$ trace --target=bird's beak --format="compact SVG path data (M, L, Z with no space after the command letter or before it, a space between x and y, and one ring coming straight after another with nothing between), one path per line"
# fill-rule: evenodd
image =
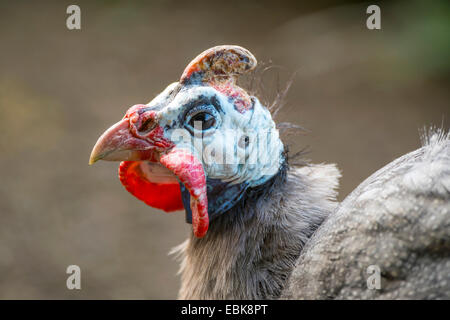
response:
M146 111L146 105L136 105L129 110L124 118L112 126L101 135L94 147L89 160L90 165L99 160L116 161L122 161L119 170L119 178L127 190L139 199L152 206L167 211L171 211L183 208L179 183L182 183L191 195L190 206L192 213L192 221L194 233L197 237L203 237L206 233L209 224L205 174L201 161L188 150L179 148L171 141L164 137L164 129L157 124L158 115L153 111ZM150 166L158 166L177 178L167 182L155 182ZM150 119L155 121L150 130L139 130Z
M99 160L114 161L135 161L144 160L150 158L155 147L145 140L136 137L132 135L129 129L130 126L128 118L124 118L112 126L101 135L94 147L90 155L89 164L91 165Z

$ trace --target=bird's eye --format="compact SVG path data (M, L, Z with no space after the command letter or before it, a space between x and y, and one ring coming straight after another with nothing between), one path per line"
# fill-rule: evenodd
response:
M198 106L188 111L185 117L185 125L188 130L192 133L195 131L200 131L204 132L208 131L214 132L211 129L217 128L220 124L221 119L219 114L213 106L209 105L201 105L203 106Z
M189 124L192 128L196 128L199 124L198 125L199 121L201 124L201 128L202 130L206 130L214 126L216 122L215 117L209 113L207 112L200 112L191 117Z

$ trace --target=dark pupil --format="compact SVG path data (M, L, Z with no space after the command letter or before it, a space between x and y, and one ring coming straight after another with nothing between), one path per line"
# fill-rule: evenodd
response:
M190 124L190 126L194 128L195 126L195 122L201 122L202 124L202 130L205 130L211 128L215 123L215 117L210 114L206 112L201 112L192 117L189 124Z

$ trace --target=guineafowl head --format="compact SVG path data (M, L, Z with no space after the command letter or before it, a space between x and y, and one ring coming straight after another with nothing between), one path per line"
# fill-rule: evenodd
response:
M237 77L255 68L257 61L249 51L241 47L225 45L212 48L203 52L188 64L179 81L171 84L148 104L138 104L129 108L122 120L110 127L98 140L89 159L91 164L99 160L122 161L119 168L119 179L129 192L152 207L168 211L185 209L187 222L192 223L195 236L200 238L206 234L209 224L219 215L224 214L241 200L247 190L262 185L278 173L284 162L284 147L269 110L255 97L250 95L236 84Z

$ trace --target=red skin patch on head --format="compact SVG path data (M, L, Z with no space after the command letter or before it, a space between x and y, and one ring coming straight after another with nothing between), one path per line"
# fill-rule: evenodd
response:
M220 92L226 96L231 98L237 111L243 114L244 113L252 108L253 104L250 97L245 90L236 85L231 81L225 81L219 82L215 81L210 83L210 85Z

